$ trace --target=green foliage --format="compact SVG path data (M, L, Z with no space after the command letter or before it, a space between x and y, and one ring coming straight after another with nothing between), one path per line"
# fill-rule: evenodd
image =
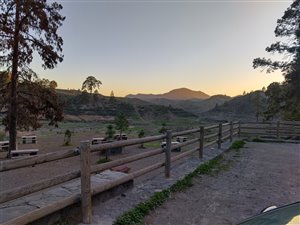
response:
M144 144L144 147L149 148L160 148L161 144L162 143L158 142L154 141L156 142L148 142Z
M53 86L55 81L50 81L47 79L41 79L32 71L30 70L25 72L21 72L22 78L18 83L18 96L17 101L18 109L23 109L16 112L18 120L17 121L17 128L25 130L36 129L42 126L42 124L40 120L41 116L49 121L49 125L58 126L58 122L63 119L63 104L59 100L54 87ZM0 72L0 111L5 112L10 104L9 95L10 76L8 72ZM8 129L9 126L8 121L8 111L7 114L3 119L2 124Z
M115 133L115 131L113 125L109 124L106 128L106 133L105 131L106 136L108 139L112 139L114 137Z
M254 138L250 141L257 142L265 142L265 141L257 137Z
M241 148L243 148L246 143L245 141L241 140L236 140L238 141L233 142L230 147L230 149L239 150Z
M116 130L119 130L120 132L120 137L122 133L123 132L127 130L129 126L129 122L128 121L123 113L118 113L117 116L116 116L114 121Z
M254 68L260 67L266 69L267 73L272 72L276 70L280 70L284 76L285 80L282 84L274 83L269 86L266 93L269 98L269 107L267 111L267 118L271 118L275 115L278 114L285 119L290 120L300 120L300 111L299 113L300 105L300 23L300 0L294 0L290 7L286 10L281 18L277 20L277 25L275 29L275 36L283 39L275 43L266 48L266 51L270 53L278 53L283 55L283 59L280 61L272 61L271 59L259 58L254 59L253 64ZM277 98L280 98L280 102L275 103Z
M280 113L281 113L285 105L285 91L282 85L279 85L281 84L277 82L273 82L267 87L266 94L269 98L268 99L268 104L267 109L264 113L266 119L268 120L276 116L280 117Z
M223 168L222 166L223 157L219 156L201 165L195 170L191 173L183 178L183 179L178 181L169 188L165 190L158 192L154 194L146 201L137 205L136 207L129 211L118 217L115 223L117 225L141 225L143 222L145 216L149 214L150 211L154 210L158 207L162 205L166 200L170 198L172 192L173 193L183 191L192 186L192 178L201 174L210 174L213 172L219 172Z
M166 123L162 123L162 127L160 128L159 133L163 134L167 132L167 128Z
M33 60L34 53L38 54L42 60L44 69L53 69L57 64L63 60L62 49L63 41L58 32L59 28L62 24L65 18L59 13L62 9L62 5L55 2L48 3L47 1L26 1L0 0L0 50L1 54L0 59L0 68L10 73L10 84L7 88L7 94L11 93L6 108L11 109L7 111L7 119L3 121L8 124L10 144L8 156L11 150L16 148L17 125L25 121L25 126L32 125L33 121L37 125L37 118L45 114L50 117L55 117L56 112L49 107L48 104L52 105L53 102L47 102L48 98L54 93L47 93L43 92L43 96L36 94L34 89L23 90L20 86L20 80L22 80L24 74L30 71L29 66ZM25 106L25 111L22 105L22 101L19 102L21 95L26 99ZM28 82L28 84L24 83L26 87L31 86L31 77ZM23 119L21 115L28 115ZM34 102L37 99L43 101ZM37 86L43 86L43 83ZM34 118L26 118L31 116Z
M97 164L101 164L106 163L112 161L111 159L107 158L102 158L98 160L97 163Z
M93 90L94 89L98 89L102 83L99 79L98 81L94 76L88 76L84 82L83 82L82 86L82 90L88 90L91 94Z
M5 132L1 131L0 132L0 141L4 141L5 139Z
M223 118L224 114L229 115L235 116L237 118L244 117L242 116L249 118L247 117L253 116L251 117L256 118L259 116L263 115L263 113L266 109L267 105L267 100L266 95L264 92L260 91L257 91L242 95L235 97L221 105L205 113L204 114L208 116L214 115L218 115Z
M141 138L145 137L145 131L142 129L141 129L138 134L138 137ZM144 143L141 143L140 148L144 148Z
M72 133L68 128L65 132L64 137L64 144L62 145L66 146L70 146L71 144L71 139Z
M141 138L145 137L145 131L142 129L141 129L138 134L138 137Z

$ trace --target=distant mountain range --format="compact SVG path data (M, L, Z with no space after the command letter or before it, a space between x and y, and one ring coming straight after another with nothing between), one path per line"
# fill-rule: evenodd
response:
M175 108L179 108L192 113L198 115L203 112L213 109L217 105L221 105L225 102L231 99L231 97L224 95L218 95L210 96L205 93L201 91L195 91L185 88L181 88L179 89L174 89L167 93L155 95L151 94L147 94L127 95L126 98L134 98L146 101L151 103L157 105L171 106Z
M209 95L201 91L197 91L191 90L187 88L178 88L180 89L175 89L163 94L139 94L141 93L134 95L135 94L130 94L125 97L130 98L137 98L142 100L161 99L159 98L165 99L176 100L180 100L199 99L206 99L210 97Z
M258 109L260 116L266 108L267 102L266 96L263 92L259 91L252 92L241 96L231 97L224 95L219 95L209 96L203 92L190 90L185 88L173 90L167 93L159 95L146 95L142 94L134 95L129 95L125 98L117 97L113 98L104 96L99 94L98 95L90 94L76 90L63 90L57 89L58 96L65 106L64 109L65 115L73 118L78 117L80 121L87 117L94 118L94 116L109 118L113 118L118 112L122 112L130 118L148 121L153 120L153 121L177 118L201 118L201 120L213 120L215 121L246 118L247 119L255 119Z

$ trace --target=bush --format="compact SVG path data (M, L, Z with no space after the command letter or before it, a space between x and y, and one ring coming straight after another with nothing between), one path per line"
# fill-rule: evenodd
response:
M6 132L0 131L0 141L4 141L6 136L5 133Z
M64 137L64 144L62 145L67 146L71 145L71 138L72 134L70 130L68 128L65 132Z
M246 142L242 140L238 140L234 142L233 142L230 148L230 149L234 149L237 150L241 148L243 148L246 143Z

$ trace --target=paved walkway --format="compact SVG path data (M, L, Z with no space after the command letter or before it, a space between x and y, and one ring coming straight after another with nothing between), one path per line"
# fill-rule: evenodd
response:
M232 151L225 154L225 160L231 164L230 170L221 171L217 176L201 175L193 180L194 186L182 193L177 193L169 200L159 208L150 214L145 220L145 225L224 225L235 224L258 213L264 208L271 205L275 205L280 206L298 201L300 200L300 144L257 143L247 143L245 148L241 149L240 154Z

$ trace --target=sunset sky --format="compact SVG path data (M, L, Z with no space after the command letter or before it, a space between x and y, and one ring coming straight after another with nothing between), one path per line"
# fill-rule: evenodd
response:
M274 30L277 19L281 17L291 1L200 1L157 1L102 1L98 0L88 1L65 0L60 2L63 6L62 14L66 16L66 20L60 30L64 43L63 49L64 61L53 70L43 70L39 60L35 60L32 67L41 77L57 81L59 88L79 89L86 77L91 75L102 81L103 85L99 89L100 94L109 95L112 89L116 96L124 96L130 93L163 93L175 88L185 87L195 90L200 90L210 95L219 94L225 94L233 96L261 88L275 81L283 81L281 73L266 74L252 68L252 60L257 57L270 57L264 50L269 45L275 41Z

